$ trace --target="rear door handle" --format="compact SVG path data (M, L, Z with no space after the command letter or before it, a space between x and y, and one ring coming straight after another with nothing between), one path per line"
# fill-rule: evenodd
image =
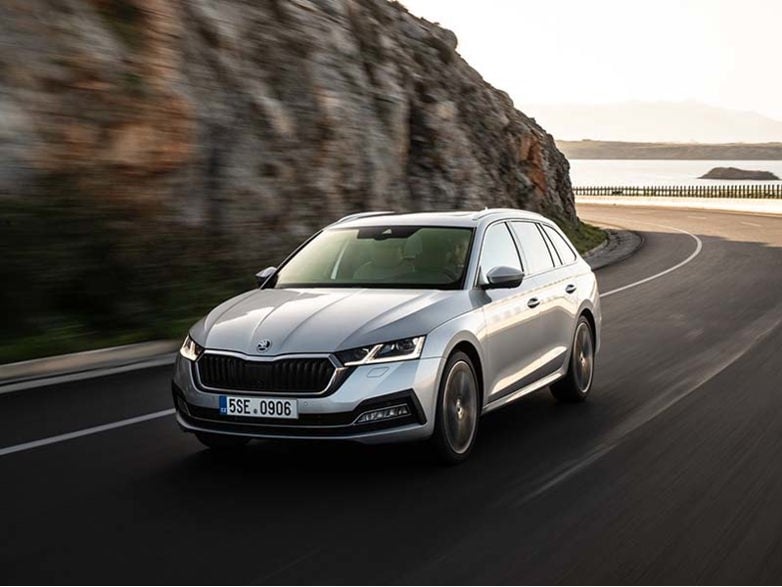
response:
M540 301L537 297L533 297L527 302L528 307L533 308L537 307L540 303Z
M568 284L565 289L566 293L570 294L576 291L577 287L573 284Z

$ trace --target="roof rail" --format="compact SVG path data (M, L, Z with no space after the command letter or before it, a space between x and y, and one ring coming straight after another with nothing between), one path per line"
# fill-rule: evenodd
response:
M343 223L349 221L367 217L387 215L392 215L396 213L393 211L371 211L365 212L356 213L345 216L330 225L332 226Z
M520 212L524 212L523 210L512 208L488 208L488 207L478 212L473 216L473 220L477 220L486 216L493 214L501 213Z

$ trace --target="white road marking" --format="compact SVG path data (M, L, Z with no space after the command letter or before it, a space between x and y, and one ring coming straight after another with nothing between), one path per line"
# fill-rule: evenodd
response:
M700 254L702 247L702 241L695 235L687 231L675 227L664 225L649 223L642 223L673 230L687 235L696 241L696 247L693 253L683 261L665 270L640 280L600 294L601 299L620 292L638 286L656 279L680 268L687 264Z
M738 221L742 224L753 227L761 227L761 225L760 224L744 221Z
M38 440L7 447L0 449L0 456L21 452L48 445L62 442L77 438L94 434L143 422L172 415L176 412L173 408L165 410L110 423L50 437Z

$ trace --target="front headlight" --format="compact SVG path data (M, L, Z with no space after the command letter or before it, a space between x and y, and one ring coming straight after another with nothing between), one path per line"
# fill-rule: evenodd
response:
M188 335L184 341L180 349L180 354L185 358L192 361L196 361L204 351L204 348L199 345Z
M418 336L380 344L353 349L336 353L339 360L346 366L352 366L415 359L420 357L426 336Z

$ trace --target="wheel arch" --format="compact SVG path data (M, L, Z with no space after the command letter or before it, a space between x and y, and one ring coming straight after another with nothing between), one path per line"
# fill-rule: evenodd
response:
M595 309L591 307L587 302L581 306L578 313L578 317L584 316L589 323L594 338L595 346L595 353L600 347L601 338L600 335L600 330L596 315Z
M479 352L472 342L464 339L455 344L448 354L449 359L455 352L460 351L467 355L471 360L476 371L476 375L480 397L480 405L484 406L485 388L483 366Z
M598 335L594 315L589 308L584 308L580 315L585 317L589 323L590 327L595 338L597 345L597 337Z

